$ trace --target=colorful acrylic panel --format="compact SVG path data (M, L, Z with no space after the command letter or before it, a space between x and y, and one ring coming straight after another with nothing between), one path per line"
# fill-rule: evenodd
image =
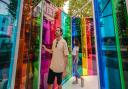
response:
M73 42L74 38L78 38L81 46L80 45L79 56L78 65L79 65L78 69L78 73L79 71L81 75L82 73L82 49L81 36L81 30L82 32L81 27L81 18L77 17L72 17L72 47L74 47L74 46Z
M38 89L39 81L39 62L40 46L40 37L41 21L41 6L40 6L42 2L38 2L36 7L35 5L34 7L34 3L31 1L24 0L23 7L22 22L20 33L19 45L18 54L16 74L15 83L15 89ZM33 5L33 10L32 10L31 5ZM33 11L31 15L29 13L32 11ZM29 9L26 9L27 8Z
M117 49L118 49L119 65L120 71L120 75L121 79L122 89L127 89L128 87L128 79L127 75L128 71L128 54L127 49L128 43L127 38L128 40L128 33L127 35L128 31L128 17L126 4L125 0L116 0L116 2L113 0L112 0L113 10L114 23L116 34L116 39L118 47Z
M82 66L83 70L82 68L83 72L83 75L88 75L88 65L87 60L88 62L87 58L88 60L87 49L87 44L86 31L86 21L84 20L87 20L83 17L81 20L81 27L82 35L81 39L82 43Z
M71 43L71 36L72 38L71 33L71 17L69 16L64 12L62 12L61 15L61 26L63 30L63 37L66 41L68 46L69 52L68 59L67 72L67 76L63 79L63 83L66 82L70 77L71 79L72 73L72 59L71 48L72 50Z
M47 52L43 49L41 51L41 66L40 70L41 68L40 73L41 76L40 79L41 77L40 82L40 89L47 89L47 80L48 72L50 64L51 58L51 54ZM44 17L43 18L43 28L42 41L43 43L42 44L46 46L46 47L50 49L52 46L52 44L51 33L52 35L51 30L51 22L49 21Z
M113 15L112 4L111 0L98 0L98 3L97 0L94 0L95 13L96 27L97 46L98 56L99 71L100 79L100 88L103 89L121 89L120 71L119 66L119 60L118 62L119 58L117 52L118 52L117 48L116 39L114 23L113 24L114 20Z
M91 25L90 27L91 23L91 18L85 18L86 23L85 21L86 25L86 32L87 46L87 53L88 67L88 75L92 75L93 73L92 67L93 69L92 60L92 51L91 38Z

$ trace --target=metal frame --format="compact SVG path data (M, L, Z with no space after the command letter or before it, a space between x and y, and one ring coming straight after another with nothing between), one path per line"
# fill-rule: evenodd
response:
M98 77L97 75L98 84L98 88L100 89L100 80L99 69L98 56L98 47L97 49L98 46L97 41L96 28L96 19L95 8L94 4L95 5L94 1L96 0L92 0L93 10L93 16L94 28L95 41L95 45L96 55L97 69L97 73Z

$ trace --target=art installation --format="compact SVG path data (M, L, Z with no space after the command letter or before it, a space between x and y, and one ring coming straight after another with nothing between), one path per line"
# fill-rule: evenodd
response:
M104 89L128 89L128 29L128 0L92 0L93 4L94 18L90 16L90 17L85 15L81 16L76 14L75 16L71 16L66 13L59 7L53 5L50 0L6 0L0 0L0 89L47 89L48 87L47 81L49 69L52 57L53 55L44 50L43 45L50 49L52 48L52 43L55 38L55 32L58 27L61 27L63 30L63 37L66 41L68 46L69 53L68 57L67 74L62 81L63 86L67 81L73 77L72 52L74 45L73 39L77 38L79 40L80 44L78 63L78 71L81 76L98 76L99 82L99 88ZM56 78L53 85L53 89L57 89L58 85L57 84L57 80Z

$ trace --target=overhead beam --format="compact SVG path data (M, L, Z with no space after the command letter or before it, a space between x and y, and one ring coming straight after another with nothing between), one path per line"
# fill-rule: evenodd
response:
M0 2L5 3L3 4L10 5L8 3L3 0L0 0Z

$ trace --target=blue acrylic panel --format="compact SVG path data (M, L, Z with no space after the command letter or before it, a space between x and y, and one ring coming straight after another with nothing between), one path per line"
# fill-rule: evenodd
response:
M113 22L112 7L111 0L98 0L98 3L97 0L94 0L95 13L93 14L95 14L96 26L96 32L98 53L98 61L99 67L100 83L100 88L103 89L121 89L120 75L118 59L117 50L116 39L115 35L114 20Z
M76 38L79 40L80 45L82 45L81 42L81 18L77 17L72 17L72 47L74 47L73 41L75 37ZM80 46L79 53L79 57L78 64L79 66L78 71L82 76L82 46Z

